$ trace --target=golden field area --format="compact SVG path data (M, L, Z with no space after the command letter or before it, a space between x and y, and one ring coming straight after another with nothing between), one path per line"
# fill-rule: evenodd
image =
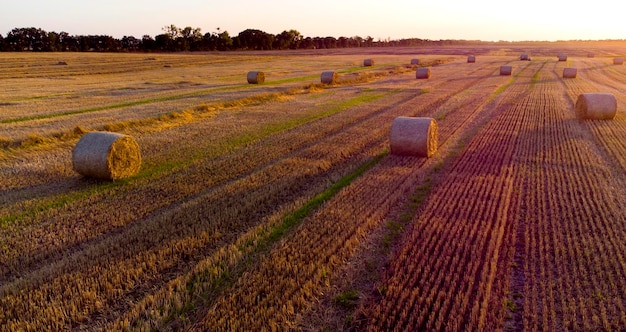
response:
M626 68L612 61L626 52L626 44L518 44L477 47L400 48L165 54L49 53L0 53L0 331L197 331L420 331L512 331L543 330L620 331L626 327ZM110 131L133 136L141 148L142 164L139 174L116 182L81 177L72 167L72 148L89 131ZM438 126L438 150L430 159L388 153L391 122L399 116L434 118ZM613 120L580 120L574 109L580 93L609 92L617 98L617 113ZM266 73L264 84L247 84L246 73L256 70ZM320 73L335 70L340 80L332 85L320 84ZM417 67L430 67L430 79L416 79ZM565 67L577 68L577 78L562 78ZM512 65L512 75L499 75L501 65ZM520 53L529 53L532 61L520 61ZM362 65L365 58L375 60L372 66ZM476 55L476 63L467 63L469 54Z

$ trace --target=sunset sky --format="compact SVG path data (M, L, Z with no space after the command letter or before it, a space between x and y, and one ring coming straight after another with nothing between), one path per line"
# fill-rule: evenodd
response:
M153 37L164 32L163 27L172 24L182 28L189 26L201 29L203 33L227 30L232 37L249 28L257 29L273 34L292 29L298 30L305 37L332 37L372 36L375 40L382 39L420 38L427 39L476 39L488 41L599 39L626 39L626 27L623 10L616 8L613 0L596 0L585 5L574 2L535 0L500 2L480 0L417 1L413 0L324 0L304 1L282 0L197 0L175 1L149 0L56 0L32 0L28 1L8 1L2 4L0 15L0 32L4 37L13 28L34 27L57 32L65 31L73 35L108 35L118 38L128 34L139 38L146 34Z

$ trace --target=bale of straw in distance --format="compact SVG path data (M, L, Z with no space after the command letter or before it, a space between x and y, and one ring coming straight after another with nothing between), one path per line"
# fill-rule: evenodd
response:
M505 76L510 76L512 73L512 66L508 65L502 65L500 68L500 75Z
M609 120L614 118L617 111L617 102L615 96L609 93L584 93L579 95L575 107L576 115L581 119L604 120Z
M614 57L613 63L616 65L622 65L624 62L624 58L620 57L616 57L615 59Z
M373 66L374 64L374 60L369 58L367 59L365 59L364 62L364 66Z
M411 59L410 64L413 65L419 65L420 63L420 59L416 58L412 58L414 59Z
M595 56L595 54L590 52L590 53L587 54L587 57L590 58L594 58Z
M473 55L469 55L467 59L467 62L470 63L475 63L476 59L477 58Z
M567 67L563 69L563 78L576 78L577 74L577 68Z
M116 180L135 175L139 172L141 165L141 156L140 149L136 141L130 136L109 132L90 132L83 135L72 151L72 161L74 170L84 176L112 180Z
M524 53L525 54L521 54L520 56L520 60L524 60L525 61L529 60L529 55Z
M326 84L335 84L337 81L337 76L336 72L332 71L323 71L321 75L321 83Z
M431 71L429 67L421 67L416 70L416 79L429 79L431 75Z
M562 53L557 56L558 57L558 61L567 61L567 55Z
M390 135L390 148L392 154L401 155L407 155L423 157L430 157L436 152L438 145L438 129L436 121L432 118L398 117L393 120Z
M258 71L249 71L247 75L247 80L249 84L260 84L264 83L265 79L265 75L264 72Z

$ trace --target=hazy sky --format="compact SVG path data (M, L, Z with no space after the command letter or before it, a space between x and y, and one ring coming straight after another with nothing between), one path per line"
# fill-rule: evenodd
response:
M109 35L118 38L128 34L140 38L146 34L153 36L163 33L162 27L172 24L182 28L189 26L201 29L203 33L227 30L232 37L249 28L257 29L273 34L292 29L298 30L305 37L332 37L372 36L375 40L390 38L459 39L510 40L626 39L626 27L623 8L617 8L615 0L595 0L586 3L548 0L499 1L471 0L315 0L309 1L287 0L196 0L174 1L151 0L4 0L0 7L0 32L4 37L13 28L34 27L57 32L65 31L72 35Z

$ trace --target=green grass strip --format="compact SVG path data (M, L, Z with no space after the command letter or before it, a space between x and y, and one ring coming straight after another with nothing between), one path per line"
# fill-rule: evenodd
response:
M237 248L242 252L247 252L246 258L239 263L240 266L246 266L251 263L252 257L267 250L281 239L326 202L335 196L342 189L346 187L381 161L390 152L387 150L381 153L370 160L365 162L352 172L343 177L325 190L315 196L293 212L285 216L280 223L269 230L256 241L247 243ZM241 273L232 273L227 270L225 270L216 277L212 276L207 270L206 273L198 274L187 282L185 290L189 294L194 294L199 302L210 302L209 298L209 294L215 294L223 291L234 284L239 277ZM187 303L178 310L172 310L164 320L163 324L166 325L179 318L188 316L191 312L197 308L197 303ZM241 268L234 267L230 270L237 271L241 271ZM208 303L202 303L202 305L208 305ZM173 304L170 308L174 308Z
M539 82L540 78L540 73L544 66L546 65L547 61L546 59L541 66L534 74L532 78L531 84L531 88L534 88L537 83Z
M380 162L389 152L385 151L369 161L363 164L351 173L345 176L335 183L330 186L330 187L307 202L299 209L284 218L282 223L273 229L266 238L259 242L259 249L262 249L276 242L286 234L291 229L296 225L300 224L304 218L309 215L327 201L333 197L342 189L350 184L356 179L361 176L367 171Z

